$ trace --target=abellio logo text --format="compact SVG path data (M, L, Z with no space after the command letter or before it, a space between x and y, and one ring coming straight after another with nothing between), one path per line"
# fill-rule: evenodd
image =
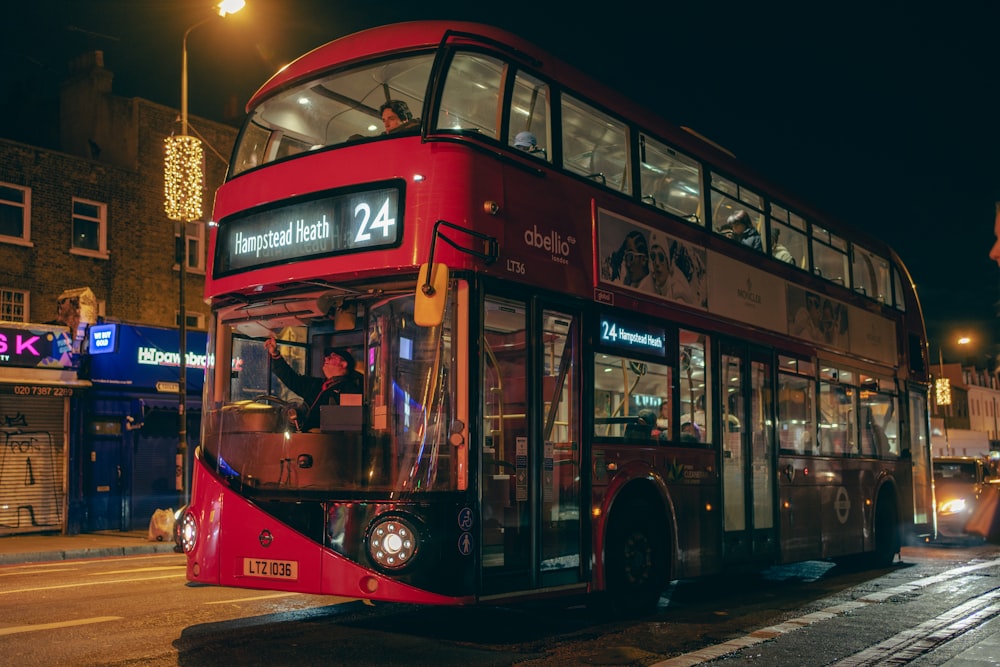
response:
M575 244L575 238L571 237L563 238L557 231L551 230L543 235L535 224L532 228L525 231L524 236L525 243L529 246L541 249L551 253L553 261L568 264L568 257L570 253L571 246Z

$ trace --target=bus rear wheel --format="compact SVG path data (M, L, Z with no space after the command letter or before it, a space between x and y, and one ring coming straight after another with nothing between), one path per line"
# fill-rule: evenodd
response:
M618 508L613 514L609 525L605 547L605 569L608 595L613 613L620 616L632 616L654 613L661 594L669 582L668 538L666 532L666 521L661 512L654 509L647 502L635 502Z
M873 523L875 547L869 558L870 566L877 568L884 568L892 565L895 555L900 552L901 546L899 519L895 501L884 493L877 502Z

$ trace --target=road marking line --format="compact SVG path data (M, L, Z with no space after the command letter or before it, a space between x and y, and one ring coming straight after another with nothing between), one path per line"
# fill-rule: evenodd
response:
M249 601L271 599L296 595L300 595L299 593L289 592L281 592L264 595L216 601L212 601L204 602L203 604L208 605L229 604Z
M174 574L134 579L96 581L59 585L35 587L9 590L0 590L0 595L7 594L31 592L62 589L73 588L87 586L112 584L127 583L134 583L144 581L149 581L158 579L181 578L186 577L184 572Z
M16 626L5 628L0 628L0 635L9 635L30 632L71 627L90 624L121 620L122 617L112 616L105 616L77 620L42 624L32 625Z
M38 570L23 569L16 572L4 572L0 573L0 577L5 577L26 575L35 574L46 574L54 572L72 571L78 568L57 568L55 569L36 569Z
M91 573L87 576L101 576L113 574L124 574L144 572L166 571L170 570L175 571L185 566L181 565L173 565L169 566L164 566L152 567L129 569Z

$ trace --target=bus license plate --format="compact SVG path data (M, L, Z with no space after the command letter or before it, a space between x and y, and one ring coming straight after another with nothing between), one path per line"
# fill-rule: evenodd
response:
M289 580L298 580L298 561L288 561L261 559L243 558L243 576L274 579Z

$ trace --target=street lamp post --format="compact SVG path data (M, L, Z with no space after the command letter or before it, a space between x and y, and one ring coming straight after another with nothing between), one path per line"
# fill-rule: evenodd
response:
M949 455L953 454L950 447L947 419L951 414L952 395L950 381L945 375L943 365L943 346L940 341L938 345L939 359L939 376L935 381L935 401L937 406L946 408L941 412L941 416L943 427L943 431L945 438L945 455ZM964 346L971 343L971 338L967 336L963 336L955 340L957 345Z
M186 276L188 264L187 224L202 218L202 191L204 180L203 164L204 154L200 140L188 135L188 62L187 41L191 32L213 18L215 13L192 25L184 31L182 42L181 102L181 134L166 138L165 177L165 212L170 219L175 221L175 233L178 243L176 258L179 268L179 332L178 411L177 490L180 494L180 504L186 504L190 488L190 468L187 462L187 419L186 415L187 361ZM223 0L216 7L219 16L223 17L241 10L245 4L244 0Z

